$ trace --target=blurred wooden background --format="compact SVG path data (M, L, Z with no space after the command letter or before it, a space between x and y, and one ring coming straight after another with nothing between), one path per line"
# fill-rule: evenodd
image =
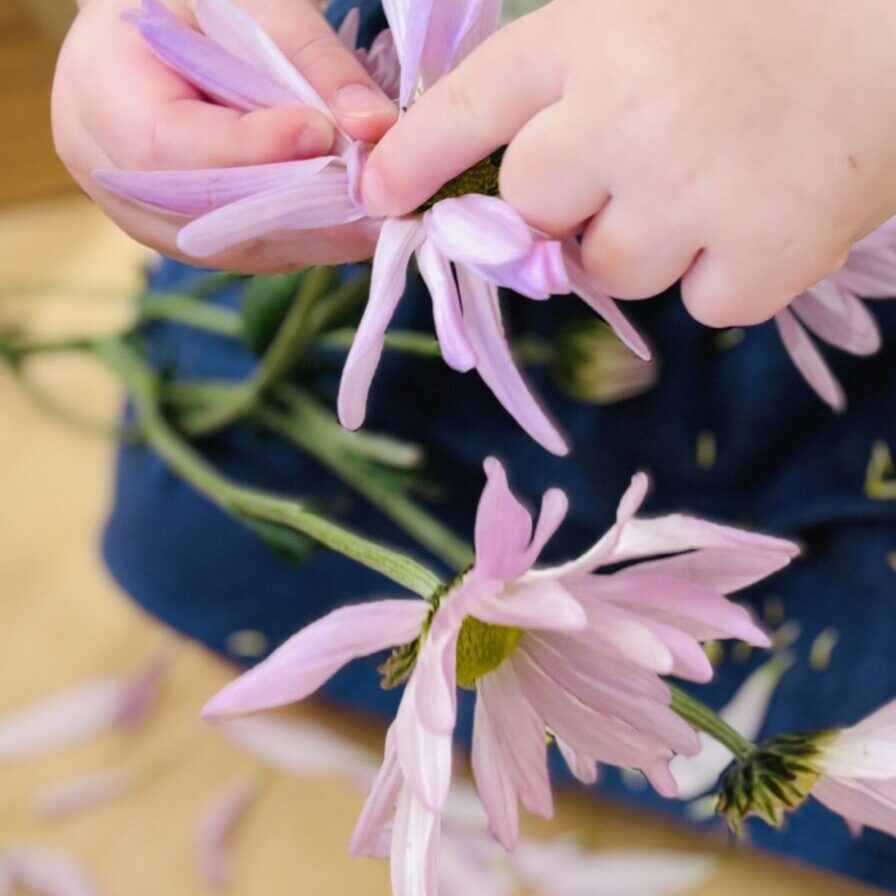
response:
M53 70L58 47L75 10L74 0L0 0L0 119L2 130L0 142L0 203L50 195L74 188L73 184L53 151L49 115L49 102Z

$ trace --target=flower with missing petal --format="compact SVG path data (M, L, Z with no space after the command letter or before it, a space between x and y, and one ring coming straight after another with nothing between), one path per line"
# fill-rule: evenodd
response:
M810 288L776 316L776 323L785 347L799 370L818 395L835 410L842 411L847 405L843 389L810 337L809 332L823 342L854 355L863 356L874 354L881 347L881 336L876 322L864 304L863 299L896 298L896 219L893 219L854 246L844 266L822 282Z
M350 430L364 422L368 393L383 350L385 333L404 290L409 262L414 257L432 296L435 329L447 364L462 372L474 369L518 423L547 450L563 455L567 444L531 392L513 359L503 328L497 288L506 286L531 299L575 293L603 317L637 354L648 359L649 348L611 300L587 279L577 240L555 241L534 230L498 196L499 153L482 161L447 184L415 213L399 219L369 219L360 197L360 179L368 149L340 133L333 155L302 161L206 171L137 172L101 171L94 174L97 183L121 196L159 210L193 219L179 232L178 245L185 254L204 259L252 239L279 232L301 232L366 220L379 230L369 302L345 366L338 403L340 420ZM157 57L217 102L242 110L301 103L330 114L319 96L252 18L226 0L196 0L195 13L201 33L176 21L158 0L144 0L143 11L132 16ZM402 108L456 65L499 25L500 0L386 0L384 7L393 35L376 42L365 58L386 90L395 90L396 70L390 51L400 60L399 97ZM342 37L350 47L355 43L356 19L349 20Z
M662 794L676 793L667 765L675 753L694 753L700 748L696 733L669 708L671 693L660 676L670 674L702 682L713 676L700 642L733 636L763 647L769 643L745 610L729 602L724 595L760 580L786 565L797 551L791 543L678 515L651 520L635 519L647 490L647 478L639 475L620 505L617 523L591 550L575 561L552 568L534 569L542 549L566 516L567 498L558 489L546 492L537 524L510 491L502 465L491 459L486 464L488 479L477 513L474 566L429 601L381 601L337 610L297 634L263 663L232 683L206 706L209 719L279 706L306 698L350 659L397 647L383 669L388 685L407 682L398 713L387 737L385 760L351 842L355 855L382 855L390 842L395 893L434 893L441 812L449 791L458 686L477 692L472 766L494 837L511 850L518 837L517 802L546 817L553 810L546 758L548 729L575 774L592 782L598 762L642 769Z

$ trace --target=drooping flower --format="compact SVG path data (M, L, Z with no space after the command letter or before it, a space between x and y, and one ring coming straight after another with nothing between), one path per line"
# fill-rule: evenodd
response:
M12 896L18 886L37 896L100 896L100 891L87 871L77 862L65 854L39 847L14 847L0 850L0 895Z
M818 395L835 410L842 411L846 406L846 395L809 334L828 344L854 355L862 356L874 354L881 346L879 326L861 300L896 297L896 219L893 219L854 246L844 266L829 277L804 293L776 316L776 323L785 347L799 370Z
M609 297L587 279L576 240L554 241L532 229L498 194L499 152L449 182L417 212L403 218L372 221L360 198L360 180L368 150L340 133L333 155L311 160L207 171L149 172L99 171L94 176L100 186L156 209L194 219L181 230L177 241L183 253L205 259L245 241L280 231L304 231L368 220L380 227L369 302L345 366L339 400L339 419L351 430L363 424L369 389L383 350L385 333L405 288L408 264L414 256L432 297L435 327L446 363L463 373L474 368L508 411L533 438L553 453L565 453L567 444L530 391L513 358L503 328L497 288L507 287L535 300L574 292L603 317L639 356L649 358L648 347ZM226 0L197 0L195 11L201 34L175 20L157 0L144 0L143 11L132 16L157 56L205 94L236 109L248 109L302 103L330 115L319 96L253 19ZM500 0L458 0L449 4L425 0L387 0L384 6L391 28L391 38L379 38L365 58L386 91L394 90L396 71L390 53L394 50L400 63L400 102L403 109L498 27ZM355 41L356 19L349 20L342 37L350 47Z
M0 761L29 758L85 741L105 731L117 728L129 729L141 723L155 707L161 683L170 661L170 653L165 650L155 656L131 678L120 677L99 679L74 686L0 719Z
M391 841L395 893L428 893L435 876L441 813L449 790L458 686L477 691L472 765L494 837L511 850L518 836L517 801L538 814L551 815L552 799L546 761L546 729L552 733L575 775L593 781L598 761L643 770L660 792L674 796L676 786L667 766L674 753L696 753L700 746L696 733L669 708L671 694L660 676L670 674L702 682L713 676L700 642L733 636L763 647L769 643L745 610L723 597L784 567L797 552L793 544L676 514L649 521L634 518L648 490L646 476L638 475L621 503L616 525L585 555L560 567L534 569L539 555L566 515L567 497L557 489L545 493L537 525L509 489L504 470L496 460L486 462L488 480L476 518L474 566L431 600L385 600L337 610L297 634L265 661L227 687L205 707L209 719L297 702L309 695L352 658L396 648L383 669L387 685L407 682L398 713L387 737L385 760L352 840L353 854L380 855ZM601 574L599 568L628 564L614 573Z

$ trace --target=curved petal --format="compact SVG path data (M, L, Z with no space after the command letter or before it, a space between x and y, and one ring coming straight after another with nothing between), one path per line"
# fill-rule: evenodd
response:
M571 774L581 783L587 786L595 784L599 778L599 770L596 761L591 758L579 753L560 738L556 738L556 744Z
M172 17L167 20L138 18L137 25L147 45L162 62L202 92L222 104L244 112L260 109L296 104L296 97L283 86L232 54L207 37L182 24Z
M357 48L361 22L361 16L360 7L355 6L346 13L338 30L337 34L340 40L347 49L353 51Z
M425 240L417 252L418 268L433 300L433 313L436 332L443 357L447 364L458 371L465 372L475 368L476 355L470 343L464 326L458 289L450 263L435 247L431 240Z
M320 111L332 120L333 116L326 104L310 84L289 61L270 36L249 14L228 0L196 0L194 11L197 21L205 34L227 51L290 91L297 100Z
M428 810L439 813L444 807L450 786L452 766L452 735L434 733L424 726L417 710L418 702L417 690L418 680L415 673L408 682L395 721L395 739L398 761L407 785Z
M526 568L531 568L537 561L544 548L559 528L566 516L569 506L569 501L567 496L562 490L554 488L548 490L543 496L536 528L526 552L525 563Z
M203 878L209 886L217 888L226 887L230 882L232 874L232 860L228 842L235 829L258 793L258 783L251 779L241 779L231 785L215 798L202 812L196 834L198 859Z
M343 666L353 659L410 642L417 637L429 610L427 602L418 600L389 600L338 609L297 633L267 659L231 683L206 705L202 717L209 719L281 706L299 701L313 693Z
M413 793L409 788L405 787L399 796L392 837L391 864L392 896L436 896L438 889L438 864L441 821L439 814L428 809Z
M775 321L783 343L792 360L808 383L819 396L823 400L836 411L841 412L846 408L846 399L842 387L833 375L825 360L794 316L787 308L776 314Z
M504 582L520 573L520 558L524 556L532 540L532 517L510 489L504 467L496 458L488 458L484 464L487 481L478 505L475 527L475 545L476 567L482 574Z
M428 236L445 256L458 264L476 267L496 267L518 261L528 256L535 242L532 230L512 207L499 198L477 194L469 194L461 197L446 199L438 203L426 213L424 221Z
M184 253L196 258L207 258L233 247L277 232L309 230L337 226L359 220L365 215L350 199L346 171L338 170L321 172L312 179L248 197L217 209L189 224L178 235L177 245Z
M507 288L534 300L545 300L555 295L565 295L571 292L570 280L565 266L564 251L561 243L537 238L527 253L517 260L500 265L472 264L468 265L483 278L501 287Z
M475 705L472 753L472 764L475 783L489 820L490 833L509 851L514 851L519 835L519 822L516 790L512 779L505 765L496 729L490 716L488 704L480 692Z
M265 165L203 170L137 172L133 171L99 170L92 174L94 181L107 190L132 201L173 214L195 217L257 194L280 190L310 180L337 159L333 155L316 159Z
M858 781L849 781L832 778L822 777L812 790L812 795L832 811L840 815L853 825L869 826L896 837L896 801L877 791L871 785Z
M409 260L423 239L422 229L418 221L411 219L391 219L384 222L380 235L373 264L373 276L368 303L344 367L338 398L339 421L348 429L357 429L363 424L369 390L383 350L386 329L404 292Z
M887 298L896 297L896 245L891 237L887 247L857 246L852 252L846 265L830 277L844 289L857 296L868 299Z
M387 733L383 763L376 777L351 838L349 850L353 858L365 857L378 858L384 857L383 845L386 833L390 832L393 815L404 783L398 761L393 724Z
M572 240L565 243L565 260L572 290L599 314L612 329L617 336L639 357L645 360L651 360L651 350L643 338L623 314L613 300L590 280L581 263L581 250L577 241Z
M505 408L531 437L548 451L559 456L565 456L569 450L563 437L533 396L514 360L503 329L497 291L493 285L486 283L461 266L457 272L463 302L464 316L468 335L478 359L477 368L480 376Z
M3 852L3 862L11 879L23 888L37 896L100 896L100 891L85 869L67 855L46 849L30 848L31 849L13 848Z
M814 287L791 303L790 307L805 327L827 343L855 355L872 355L881 348L881 336L877 323L862 301L829 279Z

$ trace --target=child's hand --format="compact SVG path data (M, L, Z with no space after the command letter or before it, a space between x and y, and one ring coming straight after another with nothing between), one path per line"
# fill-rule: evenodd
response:
M177 257L175 238L183 221L140 208L102 191L90 178L93 170L112 167L130 170L188 169L261 164L327 154L334 139L334 127L322 113L298 106L243 114L205 101L199 93L151 55L134 25L121 20L122 11L137 6L137 0L88 0L83 6L60 55L53 97L53 123L58 152L82 187L127 233L165 253ZM240 0L242 6L264 25L333 110L341 126L356 139L377 140L394 121L396 110L331 30L311 0ZM210 261L217 267L252 272L301 267L310 264L355 260L371 256L371 227L363 225L350 226L260 241Z
M684 275L683 299L695 318L715 327L760 322L840 265L852 243L896 213L896 9L892 0L853 0L841 3L798 0L556 0L493 36L453 73L427 93L377 147L366 170L364 192L371 210L396 214L416 208L446 181L502 145L509 144L501 174L501 194L533 224L555 235L584 227L584 251L591 274L612 296L640 299L658 293Z

